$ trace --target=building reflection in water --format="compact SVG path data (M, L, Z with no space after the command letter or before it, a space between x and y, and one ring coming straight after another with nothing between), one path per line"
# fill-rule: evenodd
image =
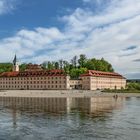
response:
M78 98L80 97L74 98L70 97L66 98L67 97L59 98L36 98L14 97L0 97L0 107L2 108L6 108L12 110L13 124L14 127L16 127L16 119L17 111L21 113L23 112L30 113L69 113L74 110L78 110L78 111L86 113L92 115L102 115L109 111L111 111L115 109L121 109L123 106L123 101L126 99L122 97L118 97L117 99L113 97L104 97L98 96L96 97L92 97Z

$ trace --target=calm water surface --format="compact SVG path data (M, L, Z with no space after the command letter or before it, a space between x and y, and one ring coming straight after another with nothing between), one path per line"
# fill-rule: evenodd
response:
M122 99L118 101L114 100L113 102L108 100L104 101L101 105L101 101L92 101L88 98L80 99L70 99L72 100L64 99L31 99L10 99L12 98L7 99L3 98L5 99L0 99L0 140L140 140L140 98L130 98Z

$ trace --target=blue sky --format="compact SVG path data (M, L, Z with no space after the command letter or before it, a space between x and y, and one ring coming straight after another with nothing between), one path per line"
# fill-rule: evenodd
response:
M12 1L13 0L7 0L7 3L11 1L11 6L12 4L14 8L9 11L4 11L7 12L0 16L0 36L1 38L6 37L13 34L22 28L33 29L36 27L49 27L56 26L60 28L62 28L64 25L57 21L59 16L63 16L66 12L67 14L69 13L73 10L79 6L83 6L81 5L83 4L81 0L72 1L68 0L54 0L56 1L50 0L18 0L18 3L16 0ZM6 0L1 0L4 1Z
M139 27L140 19L140 0L72 0L74 1L68 0L0 0L0 62L6 62L11 61L15 53L16 53L21 63L26 62L41 63L48 60L58 60L62 58L68 60L75 55L83 53L90 57L102 58L103 57L109 61L112 64L116 71L124 75L129 78L140 78L140 25Z

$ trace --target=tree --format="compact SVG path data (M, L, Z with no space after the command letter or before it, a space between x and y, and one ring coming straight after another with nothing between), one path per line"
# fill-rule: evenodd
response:
M61 59L60 58L59 63L60 69L63 69L63 60Z
M55 62L55 69L59 69L59 63L57 62Z
M48 64L48 63L49 62L45 61L41 64L43 69L46 69Z
M140 83L132 82L131 82L127 84L127 89L130 90L140 90Z
M104 59L103 57L101 60L93 58L92 59L88 59L85 64L85 67L89 70L95 70L109 72L113 72L114 70L111 64L109 63L105 60Z
M78 60L78 61L80 67L84 67L87 60L86 55L82 54L81 54L79 59Z
M20 71L25 71L27 67L27 64L25 63L21 64L19 67Z
M54 68L53 62L48 61L47 68L49 70L55 69Z
M0 63L0 73L3 72L13 71L12 70L13 64L11 63Z
M95 70L95 61L93 60L89 60L91 59L87 60L86 64L85 62L85 67L89 70Z
M77 60L78 62L77 57L78 56L74 56L71 61L73 67L76 68L77 66Z
M69 62L65 61L63 61L63 65L64 67L63 68L66 74L69 74L70 69L70 65Z
M77 79L78 77L79 79L79 76L87 71L87 69L85 68L76 68L75 70L75 68L71 70L70 73L71 78Z

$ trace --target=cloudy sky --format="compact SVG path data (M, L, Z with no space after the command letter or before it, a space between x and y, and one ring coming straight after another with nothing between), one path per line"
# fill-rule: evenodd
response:
M85 54L89 57L101 58L103 57L111 63L115 69L115 71L120 73L129 78L140 78L140 0L0 0L0 62L7 62L12 61L14 54L16 53L21 63L24 62L41 63L45 60L53 60L66 59L68 60L75 55Z

